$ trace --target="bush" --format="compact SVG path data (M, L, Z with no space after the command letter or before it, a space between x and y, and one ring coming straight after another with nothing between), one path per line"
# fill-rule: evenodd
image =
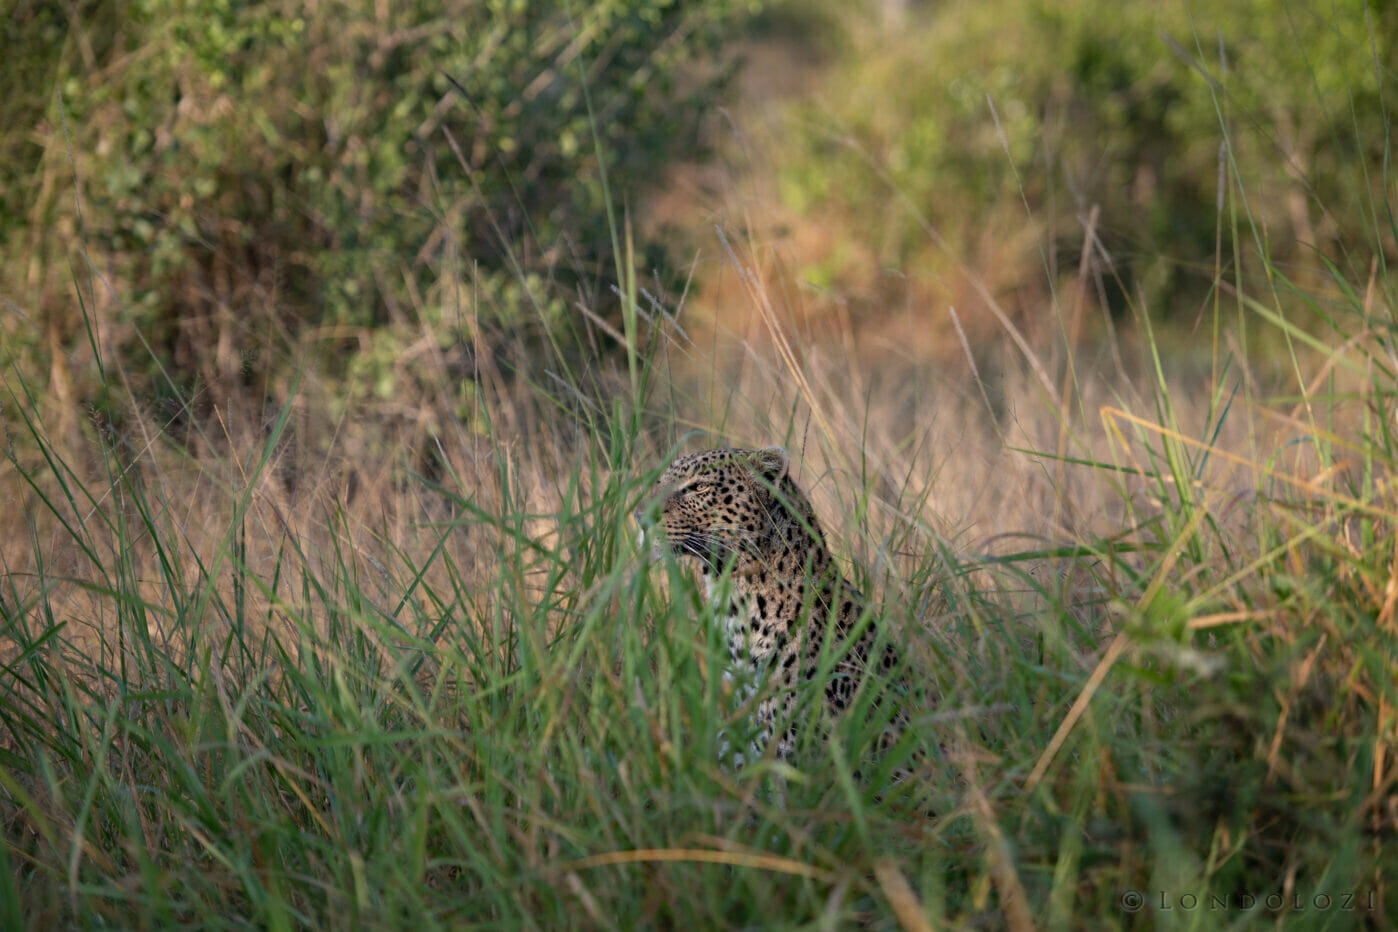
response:
M33 80L9 106L18 118L0 138L0 153L20 153L0 171L0 191L25 191L26 211L7 194L0 238L6 268L30 269L26 291L10 296L53 332L57 346L81 346L81 310L71 297L69 262L82 272L81 247L117 285L116 340L124 350L149 340L155 365L171 367L182 387L259 382L269 373L268 339L307 339L342 375L350 347L370 386L393 374L374 360L397 359L421 316L434 321L473 293L493 298L475 311L520 326L556 315L579 289L605 296L613 266L602 168L622 192L653 182L668 158L692 150L699 108L711 99L723 70L710 65L718 38L740 11L734 0L614 0L578 5L559 0L381 4L362 0L322 3L150 0L119 4L108 1L80 5L67 36L41 3L25 3L5 28ZM27 350L40 348L38 328L29 328Z
M1003 289L1038 286L1045 276L1041 235L1057 240L1065 266L1076 264L1084 221L1093 206L1100 208L1098 228L1121 280L1115 298L1143 298L1154 311L1196 314L1201 288L1213 279L1219 220L1237 223L1248 245L1243 254L1223 257L1259 274L1261 252L1286 269L1315 250L1346 266L1351 255L1395 254L1383 206L1388 130L1379 84L1398 62L1398 49L1382 39L1398 29L1398 8L1352 0L1263 0L1202 6L1104 0L1004 0L988 4L930 4L913 9L898 31L854 26L819 100L796 123L781 189L790 208L844 218L875 254L868 268L840 262L823 276L832 288L878 278L880 268L939 274L964 261L995 272ZM1367 258L1345 269L1355 280L1368 278ZM1221 192L1235 196L1233 213L1218 210ZM946 242L930 242L924 217ZM1226 139L1229 163L1219 160Z

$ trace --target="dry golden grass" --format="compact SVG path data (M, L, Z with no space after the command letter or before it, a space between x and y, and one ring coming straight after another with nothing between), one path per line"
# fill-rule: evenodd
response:
M722 286L651 328L656 354L647 431L632 461L634 470L658 467L673 448L782 443L792 448L799 477L848 556L895 590L906 566L943 547L970 561L1022 551L1055 550L1121 533L1156 504L1140 446L1173 440L1215 454L1197 478L1199 496L1238 535L1261 488L1309 483L1321 491L1346 473L1342 462L1319 474L1306 405L1269 402L1264 383L1245 364L1234 367L1241 393L1218 428L1216 385L1198 377L1197 352L1174 374L1165 359L1163 394L1147 358L1132 358L1133 329L1122 321L1111 344L1096 336L1065 354L1061 332L1028 336L1002 315L997 339L960 342L960 316L946 305L893 310L869 327L838 313L813 314L796 306L802 283L768 284L782 268L760 245L735 246L720 232L721 278L742 285L742 306L713 307L733 290ZM473 427L456 423L452 388L331 419L330 390L310 377L288 404L286 426L269 449L276 411L256 421L233 405L212 408L208 425L173 436L174 423L129 400L120 422L76 422L71 399L61 392L40 400L44 437L77 486L107 491L70 502L15 419L5 424L17 457L0 468L0 558L22 601L42 559L53 605L73 624L68 635L76 646L94 645L116 617L103 576L119 563L158 617L174 616L159 557L122 490L159 510L148 516L209 573L216 592L229 598L230 527L241 526L238 561L252 574L293 573L349 558L373 578L393 556L418 566L440 545L484 584L496 576L500 540L480 540L477 530L443 533L462 514L417 477L424 476L486 511L527 513L524 534L548 547L554 539L550 521L591 442L584 421L601 410L596 399L562 382L549 367L507 377L486 358L478 372ZM1308 356L1313 394L1327 377L1346 379L1354 401L1328 406L1326 432L1342 445L1369 405L1362 378ZM277 624L279 597L252 591L253 615ZM1085 274L1070 313L1099 315ZM599 358L599 383L623 391L623 376ZM930 351L922 333L951 330L955 344ZM432 348L448 343L427 331L427 365L445 371ZM1159 427L1161 394L1168 396L1171 424ZM40 494L55 508L35 507Z

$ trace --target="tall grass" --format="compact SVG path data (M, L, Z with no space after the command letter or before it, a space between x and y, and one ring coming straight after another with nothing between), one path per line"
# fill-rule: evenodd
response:
M62 448L49 433L38 395L10 398L3 611L4 897L12 924L395 925L475 921L514 925L1079 923L1091 915L1126 924L1138 890L1157 921L1203 922L1249 915L1343 923L1393 908L1394 574L1392 388L1380 335L1356 331L1320 358L1306 357L1294 398L1260 399L1242 374L1203 391L1158 380L1135 390L1083 376L1070 408L1101 412L1100 423L1067 422L1067 451L1056 453L1062 406L1031 377L1006 386L999 416L976 393L887 353L880 372L812 348L763 305L771 342L701 348L673 317L653 315L632 396L626 369L609 376L614 401L604 405L539 371L479 391L482 434L449 431L386 463L355 457L356 425L312 423L313 383L264 429L207 438L197 458L165 440L138 408L85 451ZM854 776L876 725L852 717L830 736L807 727L794 767L768 761L733 774L715 766L716 733L744 713L726 698L693 582L637 552L628 516L671 449L732 440L787 442L852 574L873 593L926 695L910 713L920 733L946 746L901 793ZM298 431L337 431L320 466L295 457Z
M1130 345L1075 341L1074 308L1051 308L1057 348L1024 337L1005 315L1001 344L967 350L969 377L929 362L893 331L800 317L755 269L762 246L725 234L719 248L754 317L746 335L710 329L623 269L623 351L509 368L510 334L479 334L466 426L448 378L394 408L343 415L311 370L264 421L221 410L177 438L107 359L107 403L84 425L28 379L6 400L0 592L0 909L8 926L780 926L1107 925L1293 921L1317 925L1381 924L1398 906L1395 889L1398 592L1391 286L1384 271L1316 293L1291 290L1277 267L1264 287L1217 272L1208 367L1177 364L1138 306ZM870 756L878 716L802 728L797 756L728 772L716 765L717 734L746 715L723 686L721 653L691 578L637 550L630 514L673 451L725 443L786 443L846 566L908 658L909 717L930 751L916 776L889 791L886 762ZM1261 326L1295 349L1281 375L1267 374L1229 337ZM1225 248L1248 248L1246 218L1223 218ZM1298 297L1329 325L1323 338L1294 321ZM423 369L445 373L427 322ZM1116 376L1096 372L1097 353L1127 359Z

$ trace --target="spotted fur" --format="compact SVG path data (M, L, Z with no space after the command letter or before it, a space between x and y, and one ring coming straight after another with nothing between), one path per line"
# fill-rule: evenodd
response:
M840 573L826 545L812 506L789 474L789 459L784 449L773 447L759 450L716 449L679 457L660 475L649 503L636 513L643 526L656 519L664 539L656 544L697 567L727 641L728 667L725 674L748 698L764 676L769 682L753 714L757 733L747 753L721 751L736 767L765 751L780 724L787 725L775 747L780 758L790 756L796 732L792 719L800 685L817 678L826 638L834 638L829 648L840 658L823 684L825 707L836 716L849 706L868 669L878 632L873 618L860 626L863 596ZM877 660L886 671L897 665L897 655L893 647L883 647ZM897 724L884 737L885 746L897 738Z

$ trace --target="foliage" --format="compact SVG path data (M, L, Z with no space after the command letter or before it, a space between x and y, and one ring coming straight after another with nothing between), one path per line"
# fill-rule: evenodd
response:
M1212 280L1220 222L1251 227L1240 254L1221 256L1225 268L1238 263L1250 274L1263 272L1262 255L1282 265L1308 267L1313 250L1329 257L1358 280L1368 275L1367 256L1395 257L1387 212L1389 129L1383 91L1398 62L1398 7L1359 0L1251 0L1218 4L1127 2L1116 0L1002 0L913 5L894 29L868 25L842 9L830 14L848 37L817 98L794 122L781 178L784 200L802 216L838 218L845 236L870 245L876 265L842 262L821 277L827 284L863 282L889 266L913 275L947 272L961 262L985 271L1002 293L1043 278L1044 264L1069 265L1092 208L1101 208L1095 227L1113 264L1107 280L1115 310L1138 297L1160 314L1198 313L1200 286ZM1220 213L1223 189L1236 198L1236 214Z
M59 352L83 345L71 292L73 272L102 304L108 296L85 270L84 249L104 279L120 283L112 362L130 356L167 366L186 390L201 381L226 392L306 353L342 375L344 359L359 348L374 383L396 375L387 362L428 323L451 317L459 341L473 339L469 319L495 318L523 328L555 322L580 292L599 308L610 300L615 236L603 197L608 178L619 197L656 181L668 159L693 152L698 116L726 72L713 65L717 40L745 8L728 0L614 0L576 5L562 0L384 4L361 0L320 3L148 0L79 4L65 35L45 4L25 2L7 25L5 57L17 56L34 82L17 87L0 149L24 154L1 167L0 258L33 288L9 296L39 328L15 334L35 345L51 329Z

